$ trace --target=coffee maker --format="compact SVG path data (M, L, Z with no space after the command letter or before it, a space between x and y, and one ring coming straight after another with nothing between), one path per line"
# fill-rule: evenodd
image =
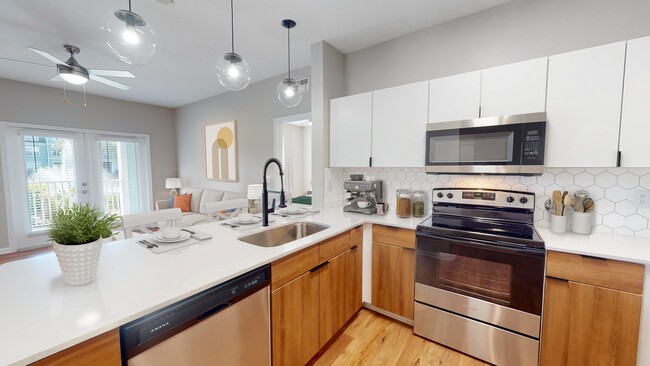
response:
M344 183L344 187L348 203L343 208L344 212L355 212L369 215L377 213L377 203L382 201L382 182L378 180L365 181L361 180L346 180Z

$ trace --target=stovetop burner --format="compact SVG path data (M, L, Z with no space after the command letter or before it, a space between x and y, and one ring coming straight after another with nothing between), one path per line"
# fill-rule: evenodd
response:
M533 225L535 205L535 198L534 193L488 189L448 188L433 189L433 215L418 226L417 230L440 233L452 236L469 236L493 242L499 242L509 245L533 247L544 247L543 241L537 233Z

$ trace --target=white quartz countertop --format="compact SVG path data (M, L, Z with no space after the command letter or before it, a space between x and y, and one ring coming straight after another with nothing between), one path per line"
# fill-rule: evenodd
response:
M236 231L215 223L199 225L194 228L213 234L213 239L164 253L155 254L135 243L136 238L107 243L103 247L96 281L86 286L77 287L64 284L54 253L0 265L0 365L24 365L38 360L93 337L268 263L361 224L374 223L413 229L421 222L422 218L398 219L392 211L384 216L343 213L340 206L298 219L328 224L329 228L313 235L275 248L263 248L241 242L237 238L263 229L259 227L248 231ZM537 228L548 249L597 256L645 264L650 264L650 239L631 238L604 234L581 235L568 233L560 235L552 233L546 228ZM275 216L274 226L295 220L285 219Z

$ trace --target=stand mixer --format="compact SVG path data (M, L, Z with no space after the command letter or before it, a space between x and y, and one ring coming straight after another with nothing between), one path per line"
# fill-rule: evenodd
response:
M357 180L346 180L344 183L344 188L349 198L346 199L350 202L343 207L344 212L355 212L369 215L377 213L377 202L382 202L382 182L378 180L367 181Z

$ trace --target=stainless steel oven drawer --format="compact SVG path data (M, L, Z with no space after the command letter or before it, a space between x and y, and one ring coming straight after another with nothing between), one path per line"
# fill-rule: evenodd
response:
M473 320L469 319L415 302L414 312L414 333L472 356L500 366L538 366L539 352L539 341Z

